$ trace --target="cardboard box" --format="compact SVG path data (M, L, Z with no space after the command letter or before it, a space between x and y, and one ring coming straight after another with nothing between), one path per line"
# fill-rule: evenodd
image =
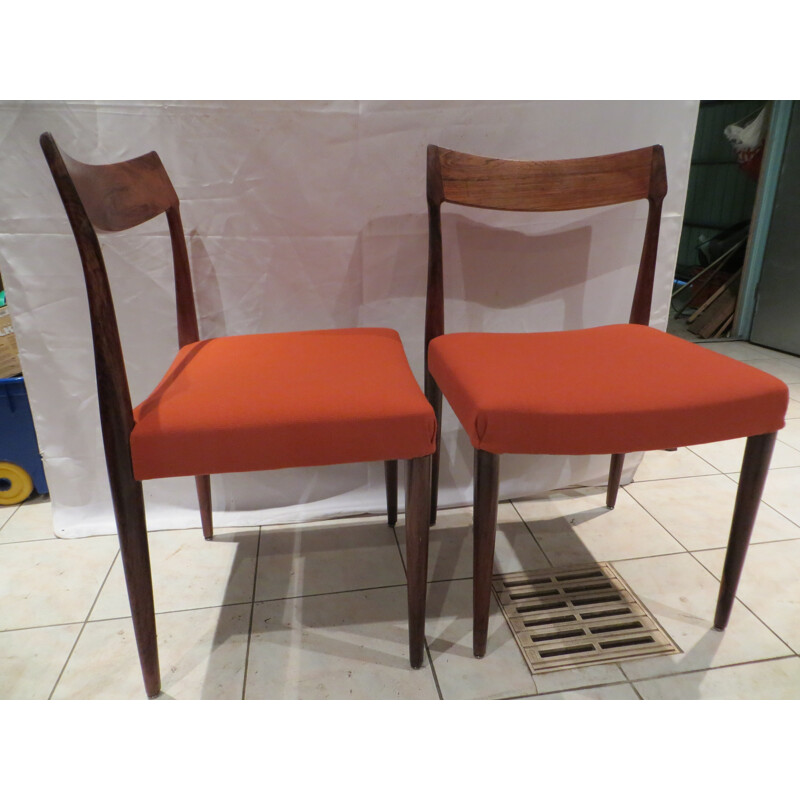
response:
M14 376L21 373L18 350L11 317L7 306L0 307L0 378L5 378Z

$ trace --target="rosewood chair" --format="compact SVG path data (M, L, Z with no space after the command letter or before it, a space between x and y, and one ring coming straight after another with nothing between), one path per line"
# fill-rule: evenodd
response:
M204 537L213 537L210 474L370 461L385 461L389 524L395 525L397 513L397 460L407 459L406 509L410 663L419 669L423 659L431 455L435 447L435 416L411 372L398 333L382 328L326 330L234 336L200 340L189 264L176 193L156 152L113 165L86 165L60 152L50 132L39 139L68 216L80 254L88 294L103 438L126 582L146 692L151 698L161 691L153 595L141 480L195 475ZM97 233L130 229L165 212L167 217L174 265L179 352L161 381L139 407L132 407L112 297Z
M663 149L658 146L603 156L559 161L527 162L478 157L430 145L427 153L427 196L429 216L429 270L427 294L425 391L440 424L443 392L474 446L474 655L485 655L496 524L500 455L504 453L580 455L611 454L606 504L614 508L626 453L677 447L748 436L714 622L719 631L727 625L778 430L782 428L789 397L786 385L762 371L649 327L650 311L662 203L667 187ZM444 333L441 215L442 202L507 211L554 212L645 200L649 203L643 249L628 323L550 333ZM432 523L436 518L439 453L437 444L432 477Z

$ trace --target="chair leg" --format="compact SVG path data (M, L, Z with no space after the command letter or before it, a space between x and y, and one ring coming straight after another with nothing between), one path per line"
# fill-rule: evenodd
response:
M118 474L110 479L121 554L133 624L146 693L151 698L159 694L161 687L153 593L142 486L140 482L134 480L132 476L122 476Z
M206 540L212 540L213 534L210 476L208 475L195 476L203 535Z
M615 506L625 458L625 454L612 454L607 489L607 493L606 504L609 509L613 509Z
M410 665L416 669L422 667L424 654L428 556L430 484L431 472L431 455L407 461L406 508L405 512L409 625Z
M473 544L473 652L476 657L481 658L486 654L488 630L488 624L497 518L499 481L499 455L481 450L475 449Z
M713 628L724 631L729 619L763 490L777 433L769 433L748 438L745 450L726 555L718 598Z
M388 525L393 528L397 522L398 472L398 460L388 460L384 462L385 468L385 475L387 506Z
M432 456L431 469L431 492L430 515L430 524L435 525L437 517L438 503L439 466L440 462L441 440L442 394L434 379L428 373L426 377L425 394L435 413L436 423L436 447Z

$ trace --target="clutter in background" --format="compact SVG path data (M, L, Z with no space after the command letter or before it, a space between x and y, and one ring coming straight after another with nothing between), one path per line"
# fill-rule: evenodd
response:
M761 166L767 127L765 123L766 117L766 105L759 111L725 127L724 134L731 144L736 155L740 168L750 177L757 181Z
M0 379L19 375L21 371L18 349L12 321L5 299L5 291L0 291Z
M11 317L6 302L5 291L0 288L0 506L13 505L23 502L35 491L46 495L48 489L26 389L20 366L18 350Z

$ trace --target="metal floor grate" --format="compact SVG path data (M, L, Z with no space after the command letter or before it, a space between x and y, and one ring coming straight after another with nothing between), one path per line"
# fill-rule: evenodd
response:
M646 656L680 653L679 649L647 611L612 567L605 562L582 568L513 573L493 577L493 591L533 674L588 665L615 662Z

